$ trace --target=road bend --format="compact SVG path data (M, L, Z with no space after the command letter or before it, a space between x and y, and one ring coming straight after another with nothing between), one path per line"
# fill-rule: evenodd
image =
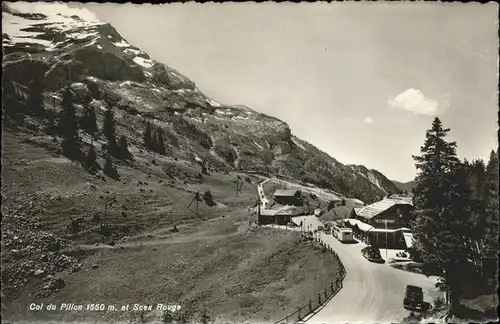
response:
M359 242L352 244L343 244L331 235L318 232L318 237L335 251L343 263L346 270L346 276L343 282L343 287L338 294L318 311L305 318L306 323L365 323L369 322L390 323L398 322L411 313L403 308L403 300L407 284L422 287L424 293L424 300L432 304L435 299L443 295L434 287L438 277L430 277L393 268L387 264L379 264L370 262L362 256L361 250L365 245ZM298 221L303 220L307 227L314 229L323 224L314 216L298 217Z

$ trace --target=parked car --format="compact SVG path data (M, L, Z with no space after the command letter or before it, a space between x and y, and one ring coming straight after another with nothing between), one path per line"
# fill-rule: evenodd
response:
M382 263L386 261L381 257L381 256L379 248L376 247L372 245L368 245L361 250L363 257L372 262Z
M325 227L324 232L326 234L331 234L331 228L329 227Z
M405 309L416 310L424 310L425 306L426 303L424 303L422 287L419 287L411 285L407 285L405 295L403 302L403 305Z

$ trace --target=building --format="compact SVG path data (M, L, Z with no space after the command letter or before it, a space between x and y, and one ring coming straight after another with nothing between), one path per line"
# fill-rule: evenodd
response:
M352 228L355 236L359 239L367 243L375 245L381 248L405 249L411 245L411 239L409 225L410 214L413 209L411 201L403 199L386 198L371 205L352 209L351 218L345 220L345 225Z
M330 201L328 207L328 209L334 208L342 205L344 200L344 205L346 201L344 198L340 199L337 195L331 194L330 195Z
M366 204L362 201L358 199L354 198L350 198L350 200L355 206L360 207L365 205Z
M293 220L291 218L297 216L298 212L293 206L289 208L282 208L277 210L265 209L261 210L258 216L258 224L261 225L273 224L280 225L286 225Z
M303 202L302 198L301 191L296 189L279 189L275 191L274 196L274 201L279 204L281 205L298 206L303 206Z

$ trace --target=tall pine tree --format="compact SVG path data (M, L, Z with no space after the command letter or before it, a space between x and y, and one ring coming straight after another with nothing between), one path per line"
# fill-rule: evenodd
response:
M418 171L413 200L415 208L415 220L413 228L416 249L421 255L426 273L435 273L442 274L444 280L443 285L449 292L451 306L450 315L456 313L458 309L464 270L470 267L469 258L471 251L471 242L468 232L468 212L469 196L467 182L467 174L465 165L460 163L456 155L456 142L446 142L445 138L449 130L443 128L440 120L435 117L431 129L426 132L426 139L421 149L421 156L413 156Z
M468 164L468 184L470 189L471 199L470 204L471 209L470 222L471 235L475 241L481 241L487 226L485 219L484 193L486 178L486 168L482 160L475 160L470 164Z
M73 94L70 87L66 87L63 94L62 107L59 118L59 123L58 125L59 133L63 139L62 146L62 150L64 155L71 158L76 158L79 151L78 134L78 125L76 117L75 110L73 103Z
M499 233L499 167L498 149L497 152L493 151L490 153L490 157L486 169L486 180L484 194L484 203L486 223L487 224L485 234L485 246L486 248L485 255L497 257L499 250L499 245L498 241Z
M85 168L91 173L95 172L96 170L100 168L97 162L97 158L93 144L92 143L87 154L85 162Z
M91 104L90 100L87 100L84 104L84 109L80 124L82 129L83 129L88 133L92 135L94 135L97 133L98 129L97 125L95 109Z
M163 131L162 131L161 127L157 126L155 130L154 143L154 151L160 154L164 155L165 153L165 147L163 135Z
M116 168L113 164L110 156L108 155L106 155L105 160L105 162L103 170L104 174L105 174L113 179L117 180L119 179L119 175Z
M119 139L118 146L119 153L119 157L123 159L127 159L131 157L131 155L128 149L128 143L125 136L123 135L121 135Z
M148 120L145 125L145 128L143 136L143 143L145 147L149 150L153 150L153 131L151 123Z
M118 146L116 140L116 131L115 126L114 115L113 110L109 109L105 111L104 115L104 119L102 131L107 141L107 147L112 156L117 156L118 154Z

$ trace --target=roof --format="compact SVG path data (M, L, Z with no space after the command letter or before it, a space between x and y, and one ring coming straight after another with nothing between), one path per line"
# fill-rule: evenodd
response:
M362 221L355 219L346 219L347 223L348 221L351 226L357 226L360 230L365 231L365 232L370 230L374 228L374 227L368 224L362 222Z
M281 196L292 197L296 195L296 194L300 191L296 189L277 189L274 194L274 196Z
M354 208L354 211L357 215L367 219L370 219L383 212L396 205L413 205L410 201L398 199L386 198L382 200L367 206L362 207L358 208Z
M355 198L351 198L350 200L354 203L357 204L364 205L364 202L360 200Z
M403 235L407 248L411 248L413 245L413 238L412 233L404 233L403 231Z

